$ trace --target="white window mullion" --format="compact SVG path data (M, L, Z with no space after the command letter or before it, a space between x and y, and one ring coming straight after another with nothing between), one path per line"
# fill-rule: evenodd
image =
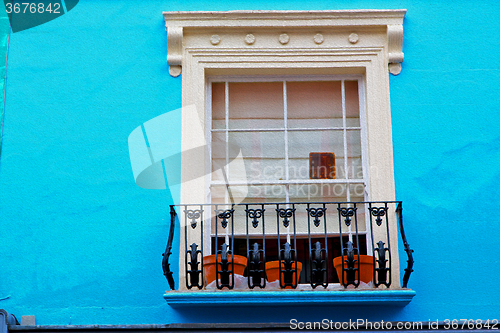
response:
M229 184L229 148L228 150L229 142L229 88L229 84L226 80L225 85L225 165L223 169L225 169L225 173L226 177L225 181ZM225 202L228 203L229 197L229 186L230 185L226 184L225 198Z
M288 132L287 105L287 88L286 81L283 81L283 91L284 113L284 129L285 151L285 179L287 183L285 186L286 202L289 202L289 183L288 185L289 177L289 167L288 146Z
M343 79L341 82L342 111L343 131L343 138L344 160L344 177L347 182L348 179L348 159L347 136L347 132L346 105L345 86L345 82ZM349 186L346 185L346 197L347 201L351 201L350 195L350 191Z
M359 111L361 132L361 138L362 166L363 171L364 197L364 201L370 201L370 189L368 180L369 178L368 149L367 145L368 141L367 134L366 111L365 100L365 80L358 80ZM370 217L370 212L367 204L364 205L365 221L365 229L368 231L364 234L366 235L367 253L369 255L373 255L373 248L369 245L373 243L372 242Z
M229 132L273 132L284 131L285 129L284 127L282 128L235 128L229 129ZM291 132L294 131L317 131L338 130L343 130L343 127L320 127L302 128L287 128L287 131ZM213 129L212 132L225 132L227 129ZM348 127L349 130L361 130L361 127Z
M350 192L350 187L348 181L347 183L348 177L348 160L347 137L347 129L346 108L345 85L345 80L341 80L341 85L342 109L343 129L343 137L344 159L344 172L346 184L346 198L348 202L351 201ZM352 232L351 225L349 225L348 228L349 241L353 242L353 237Z
M207 124L210 124L210 131L207 131L207 136L208 156L209 156L206 170L208 175L211 177L207 177L205 182L207 197L207 202L211 203L211 195L213 176L213 149L212 151L213 134L214 128L213 130L212 109L212 82L209 81L207 85L207 96L206 105L207 111L206 120Z
M362 164L363 174L363 178L365 186L365 190L364 201L370 201L370 189L368 180L369 178L368 150L367 143L368 145L367 130L366 116L365 95L365 80L358 80L358 94L360 103L359 104L360 121L361 139Z
M345 180L336 180L314 179L313 180L307 179L299 179L295 180L291 180L287 181L283 180L264 180L242 181L232 181L228 182L229 185L236 186L242 186L247 185L251 186L264 185L294 185L323 184L346 184ZM363 180L348 180L347 184L364 184ZM213 181L211 185L226 185L226 181Z

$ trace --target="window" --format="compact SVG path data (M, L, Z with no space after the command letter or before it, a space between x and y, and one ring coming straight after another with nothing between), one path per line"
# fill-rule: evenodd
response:
M239 202L251 200L255 202L298 201L365 201L366 184L362 160L362 130L360 118L360 95L362 77L327 77L309 76L283 79L269 78L252 78L245 81L209 79L209 95L212 99L211 110L207 111L212 123L210 142L214 143L211 153L212 173L210 187L211 203ZM223 175L224 166L241 151L243 157L245 170L227 168L227 175ZM321 154L330 158L330 164L320 165Z
M304 201L313 197L321 201L340 198L352 201L395 201L388 73L400 74L402 58L402 23L406 10L371 10L366 11L246 11L224 12L165 12L169 51L167 59L171 75L178 76L182 73L183 106L194 106L196 113L184 113L182 123L182 151L208 143L213 145L211 150L193 160L188 156L182 156L181 204L227 203L232 198L243 202ZM390 253L394 267L391 271L392 288L399 288L399 264L395 212L391 217L389 239L392 245ZM230 150L235 146L242 152L240 159L246 170L244 174L232 167L220 169L234 158ZM185 278L186 258L179 256L180 278ZM202 238L214 233L211 225L206 224ZM213 239L202 244L204 253L210 252ZM181 250L185 247L185 234L181 230ZM193 179L192 175L204 173L205 177ZM359 216L367 226L369 217ZM325 187L324 191L315 192L319 185ZM360 232L371 237L366 228ZM199 129L192 124L201 122Z

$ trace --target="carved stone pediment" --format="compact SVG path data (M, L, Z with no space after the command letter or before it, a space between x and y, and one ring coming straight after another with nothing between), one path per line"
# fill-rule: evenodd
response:
M180 76L188 51L200 52L204 50L213 54L219 53L221 57L239 55L243 57L247 55L258 56L259 52L264 55L272 55L279 57L284 54L303 53L313 56L327 52L362 52L371 49L383 50L388 70L395 75L399 74L404 56L402 51L403 33L403 20L407 10L356 10L334 11L239 11L217 12L163 12L168 34L168 52L167 61L172 76Z

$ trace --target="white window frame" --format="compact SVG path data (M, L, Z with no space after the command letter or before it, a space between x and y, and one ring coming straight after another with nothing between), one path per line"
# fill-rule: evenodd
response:
M369 177L368 184L371 201L391 201L395 200L389 85L389 72L395 75L399 74L404 56L402 51L403 31L403 19L407 10L356 10L352 11L241 11L219 12L163 12L167 28L168 48L167 62L171 76L178 76L182 73L182 107L194 106L196 113L183 113L181 150L185 151L204 145L211 126L206 120L207 86L209 77L220 75L237 76L270 75L363 75L365 84L365 94L367 158ZM180 202L184 204L206 203L209 199L206 177L192 178L208 168L206 164L208 154L197 161L190 161L183 153L182 162ZM391 227L391 236L393 267L391 288L399 288L399 263L396 218L390 218L394 223ZM180 256L180 278L184 276L184 258ZM185 247L181 233L181 250ZM193 125L201 122L201 130Z

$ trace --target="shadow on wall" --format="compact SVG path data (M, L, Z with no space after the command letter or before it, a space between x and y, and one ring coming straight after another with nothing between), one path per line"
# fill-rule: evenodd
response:
M387 321L396 321L402 318L401 314L404 310L400 307L390 307L377 305L365 306L354 305L350 306L315 306L301 307L297 306L289 307L273 307L257 305L253 307L219 307L181 308L173 309L179 316L184 318L187 322L232 323L257 323L270 322L289 323L293 319L303 322L320 322L324 320L336 322L345 322L361 320L374 322Z

